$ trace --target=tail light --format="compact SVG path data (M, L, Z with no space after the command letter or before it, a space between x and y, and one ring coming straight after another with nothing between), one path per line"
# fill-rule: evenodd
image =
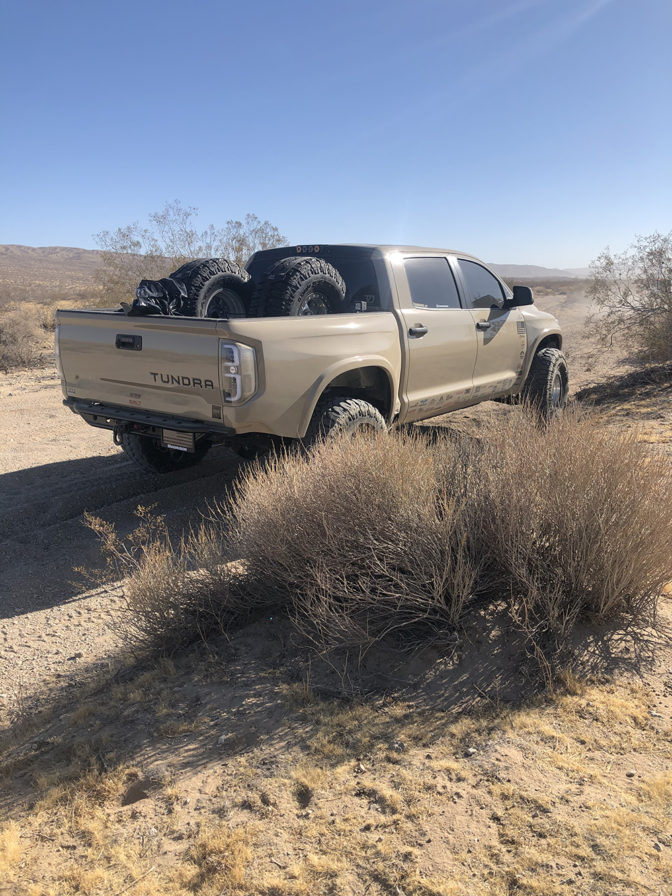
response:
M257 384L255 350L249 346L237 343L231 343L220 341L220 362L222 390L226 401L231 404L241 404L248 400L256 392Z

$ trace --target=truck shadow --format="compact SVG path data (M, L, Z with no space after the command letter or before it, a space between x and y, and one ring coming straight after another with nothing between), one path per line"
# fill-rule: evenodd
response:
M51 607L74 599L90 587L72 571L79 566L93 571L102 566L98 540L85 524L84 513L92 513L114 524L120 533L125 534L138 524L134 511L138 505L154 505L156 513L164 515L171 534L176 535L199 521L209 502L225 494L243 462L227 449L216 449L197 467L165 475L144 474L121 454L86 458L43 465L0 475L0 619Z

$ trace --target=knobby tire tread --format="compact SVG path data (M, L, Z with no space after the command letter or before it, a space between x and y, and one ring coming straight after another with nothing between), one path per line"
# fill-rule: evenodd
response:
M314 257L294 256L279 260L270 268L261 284L255 290L251 305L251 313L256 316L287 316L292 314L292 305L298 292L313 278L317 282L323 281L331 295L330 311L337 311L342 303L346 293L346 285L338 271L328 262L323 259Z

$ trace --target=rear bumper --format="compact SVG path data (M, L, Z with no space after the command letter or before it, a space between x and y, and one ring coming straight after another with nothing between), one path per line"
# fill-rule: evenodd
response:
M113 430L124 424L197 433L216 433L223 436L235 436L235 429L215 421L206 423L201 420L195 420L138 409L105 404L86 400L69 398L64 400L63 404L82 417L86 422L95 427Z

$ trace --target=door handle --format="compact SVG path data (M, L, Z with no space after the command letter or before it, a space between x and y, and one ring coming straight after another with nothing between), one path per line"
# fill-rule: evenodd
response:
M424 326L421 325L409 328L408 333L410 337L414 338L418 338L423 336L427 334L428 328Z
M116 349L122 349L138 351L142 351L142 336L127 334L116 334L115 345Z
M490 329L492 325L491 322L485 321L480 321L476 323L476 328L480 330L486 330Z

